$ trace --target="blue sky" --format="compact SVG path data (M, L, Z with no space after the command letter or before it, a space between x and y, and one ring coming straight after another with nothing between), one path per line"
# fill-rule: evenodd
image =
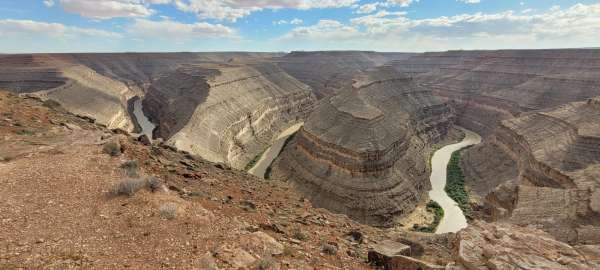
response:
M233 51L351 50L406 51L433 51L457 49L554 48L577 47L598 47L600 43L600 1L504 0L244 0L15 0L0 0L0 53L35 52L111 52L134 51Z

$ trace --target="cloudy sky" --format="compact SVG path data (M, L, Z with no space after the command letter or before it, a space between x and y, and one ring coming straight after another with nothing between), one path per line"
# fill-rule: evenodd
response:
M600 47L600 1L506 0L0 0L0 53L35 52L108 52L139 51L233 51L350 50L403 51L416 52L461 49Z

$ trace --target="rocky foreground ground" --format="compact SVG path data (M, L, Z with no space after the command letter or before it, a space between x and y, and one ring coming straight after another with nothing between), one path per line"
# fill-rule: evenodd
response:
M395 229L383 230L359 224L342 215L335 215L326 210L315 208L284 182L262 180L222 164L211 163L197 157L161 144L147 145L119 130L110 130L87 119L68 113L53 102L45 102L1 92L0 97L0 217L0 269L365 269L386 266L390 269L595 269L599 268L600 248L590 245L570 246L541 231L503 224L478 221L460 233L434 236Z

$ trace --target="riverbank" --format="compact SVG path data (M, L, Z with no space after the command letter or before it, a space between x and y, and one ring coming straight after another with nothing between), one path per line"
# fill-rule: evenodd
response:
M282 132L280 134L272 145L264 151L254 166L248 170L249 173L262 178L265 178L265 175L268 169L276 157L278 156L289 137L296 133L303 125L303 123L298 123L288 128Z
M465 188L465 177L462 170L460 165L461 153L465 150L469 148L470 146L457 151L453 153L447 167L447 182L444 190L445 190L449 197L453 199L458 205L461 209L466 217L469 218L471 210L470 203L469 195Z
M481 137L477 134L466 129L460 128L466 135L461 142L445 146L435 152L431 160L431 176L430 178L432 189L429 193L430 199L438 203L442 208L444 212L444 216L435 232L438 233L455 232L467 226L467 221L462 209L445 191L447 182L448 168L452 155L459 150L469 146L477 144L481 142Z

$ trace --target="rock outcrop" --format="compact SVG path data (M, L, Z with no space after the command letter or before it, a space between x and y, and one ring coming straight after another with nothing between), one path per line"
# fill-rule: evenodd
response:
M556 240L545 232L535 229L506 224L488 223L477 221L457 234L456 254L457 262L451 269L485 270L490 269L545 269L549 270L576 269L599 269L598 259L593 257L586 257L586 254L593 254L592 250L598 250L597 247L585 246L571 246Z
M515 197L512 207L508 209L511 213L510 221L517 224L536 224L556 237L560 240L576 243L587 243L600 244L600 213L596 207L600 186L600 108L597 104L599 99L591 99L587 101L575 102L560 106L555 109L531 113L518 118L503 121L494 136L493 143L497 144L517 162L519 173Z
M450 107L444 102L432 96L431 92L418 89L410 78L400 76L390 68L383 67L355 75L353 86L317 106L293 140L285 149L274 167L280 178L294 181L299 190L309 198L314 205L347 215L361 222L378 226L391 226L397 217L410 213L429 187L427 162L431 146L446 136L453 120Z
M51 99L57 101L65 108L73 113L95 119L99 123L103 124L111 128L118 128L126 130L133 130L133 123L127 112L127 100L134 95L125 84L102 75L87 67L79 64L67 61L58 56L50 55L10 55L0 57L0 86L16 93L26 93L46 99Z
M158 122L158 135L166 139L168 143L180 149L198 154L211 161L226 163L241 170L251 160L269 146L273 138L277 136L278 132L303 119L314 101L314 97L309 87L293 78L275 65L265 62L244 64L208 64L186 68L181 68L167 76L158 80L150 87L144 103L150 113L150 118Z

